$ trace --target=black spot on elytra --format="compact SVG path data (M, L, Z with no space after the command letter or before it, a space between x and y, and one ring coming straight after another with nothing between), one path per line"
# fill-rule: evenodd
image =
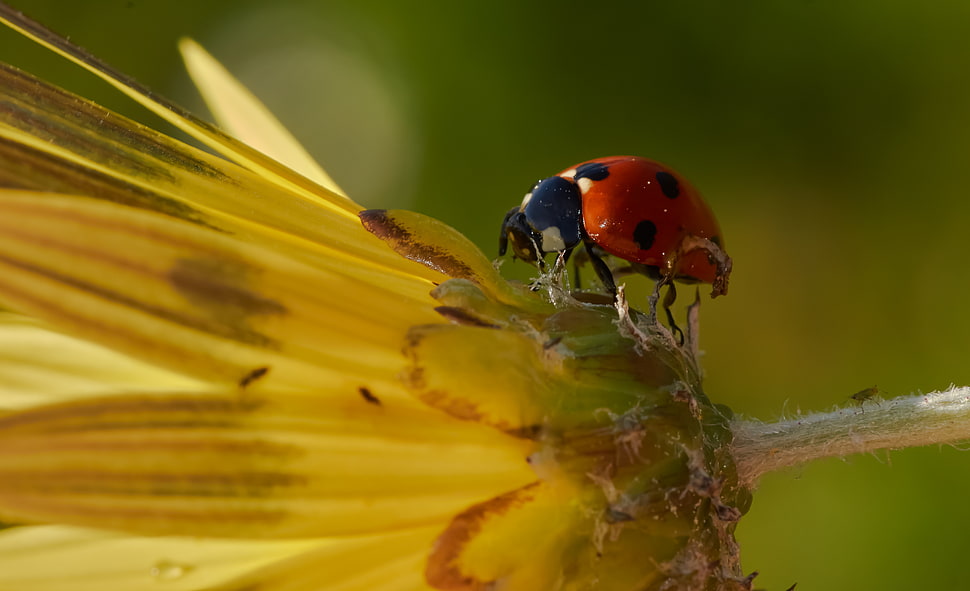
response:
M656 173L655 177L659 184L664 195L671 199L677 198L680 192L677 179L670 173L661 171Z
M657 228L655 224L649 220L643 220L637 224L633 234L633 238L635 242L641 250L649 250L652 246L656 236Z
M609 177L609 169L605 164L599 163L585 163L577 167L574 179L577 181L582 178L587 178L593 181L599 181Z

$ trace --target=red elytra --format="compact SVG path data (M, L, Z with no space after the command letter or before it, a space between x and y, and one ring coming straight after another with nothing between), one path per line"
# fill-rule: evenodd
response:
M667 270L677 278L714 283L718 274L717 264L711 262L706 250L699 248L688 250L694 237L706 239L723 248L720 229L712 211L695 188L678 174L660 163L644 158L632 156L617 156L595 159L564 171L559 176L573 179L581 165L602 164L608 169L608 177L586 183L580 178L577 182L581 189L583 222L588 239L605 251L624 260L657 267L662 276Z

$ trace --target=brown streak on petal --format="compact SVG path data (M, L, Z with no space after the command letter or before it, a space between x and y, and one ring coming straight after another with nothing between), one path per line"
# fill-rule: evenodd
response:
M56 495L75 498L76 502L84 503L87 496L98 498L118 497L129 501L141 498L153 503L159 497L177 497L188 503L193 498L224 499L228 502L242 499L265 498L285 496L281 492L290 489L305 489L309 483L306 476L272 472L205 473L179 472L140 472L136 471L114 472L94 470L74 470L61 469L47 472L4 470L3 475L7 483L1 486L2 496L22 494L38 497Z
M219 231L224 232L209 221L209 216L189 205L119 178L112 177L101 171L39 151L0 137L0 186L4 187L57 193L83 195L159 213ZM44 194L38 194L38 199L44 198Z
M126 156L122 161L135 172L146 179L160 178L169 183L175 180L169 169L173 167L222 182L235 185L237 181L208 162L211 157L195 148L176 142L160 133L7 65L3 63L0 67L0 80L3 84L7 100L0 110L3 121L34 136L75 153L96 155L96 162L112 164L119 160L119 154ZM87 134L75 130L81 127ZM112 151L112 144L119 146Z
M450 306L439 306L434 308L440 315L457 324L468 325L486 328L498 329L500 326L490 322L475 315L467 309Z
M98 440L92 440L96 434L103 435L111 431L105 429L81 429L81 437L51 435L45 432L42 439L38 437L5 441L0 452L0 460L9 455L19 460L32 455L59 453L88 456L74 463L79 466L81 461L102 466L109 465L108 458L91 455L110 452L139 454L143 456L171 454L177 459L177 454L192 454L193 461L216 456L246 461L244 468L250 471L257 461L267 461L280 462L304 455L306 450L295 445L256 440L250 441L238 441L227 439L217 439L218 433L207 432L194 437L184 437L177 439L153 439L145 437L145 432L138 432L139 437L124 438L130 431L117 438L104 437ZM151 425L168 430L196 430L214 427L210 424L166 425ZM229 470L229 466L224 463L218 469ZM0 490L9 483L0 482ZM143 429L144 425L135 425L135 429ZM44 473L41 468L37 468L36 474ZM5 468L0 468L5 473L11 473Z
M473 506L454 518L447 528L437 539L427 562L424 579L433 587L442 591L489 591L493 581L482 581L469 574L462 571L461 556L465 548L483 528L488 520L502 515L532 500L540 483L536 482L519 489Z
M386 210L380 209L364 210L358 214L364 227L376 236L387 243L395 251L406 258L419 263L453 278L463 278L478 283L480 282L476 273L466 264L449 253L433 245L423 242L417 237L413 236L409 230L395 221Z
M181 396L149 395L108 397L99 399L91 398L32 408L23 411L0 416L0 434L7 435L15 430L62 431L67 427L93 430L100 419L116 418L119 414L164 416L171 418L177 416L194 417L199 424L210 424L217 420L237 419L263 406L264 402L253 398L244 399L214 396L197 397L193 396Z

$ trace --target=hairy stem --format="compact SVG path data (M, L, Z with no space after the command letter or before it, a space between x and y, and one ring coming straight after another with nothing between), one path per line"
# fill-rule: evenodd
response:
M733 450L742 486L754 486L761 475L821 458L890 449L953 443L970 440L970 388L963 387L923 395L902 397L886 401L868 400L858 406L771 423L748 420L736 420L731 427L735 435Z

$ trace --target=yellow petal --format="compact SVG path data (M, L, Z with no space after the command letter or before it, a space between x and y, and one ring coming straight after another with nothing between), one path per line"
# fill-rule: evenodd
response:
M398 349L408 326L415 322L436 322L439 317L421 301L413 301L336 272L312 267L198 226L153 213L92 200L10 192L0 193L0 298L16 310L46 320L68 332L155 363L207 379L238 381L256 368L272 367L271 380L303 389L312 384L398 386L396 373L404 361Z
M90 54L8 6L0 3L0 22L57 53L96 75L163 119L225 157L287 189L311 203L333 207L342 207L351 212L361 209L344 197L326 191L308 179L290 170L276 161L191 115L180 107L159 96L140 84L109 66Z
M262 591L404 591L432 591L424 578L424 564L433 542L442 526L388 533L378 536L332 539L322 541L319 547L284 561L278 562L243 577L207 591L238 591L242 589L258 589Z
M197 391L204 386L201 382L142 362L88 342L42 328L36 322L14 314L2 313L0 319L0 408L12 409L114 391L148 391L169 390Z
M190 75L220 126L245 143L259 150L331 191L341 194L345 194L270 111L199 44L189 39L182 39L178 45Z
M0 554L3 567L0 571L0 589L7 591L100 591L113 590L136 591L195 591L212 587L229 580L235 580L274 564L318 548L323 543L316 540L259 541L205 540L194 538L142 538L94 530L61 526L14 527L0 532Z
M222 395L130 395L86 399L23 410L0 417L0 521L18 523L59 523L121 530L136 534L271 538L362 534L439 523L473 503L523 485L536 477L525 460L533 445L481 425L458 421L433 410L389 403L376 404L356 390L314 398L270 390L263 399L250 392Z
M12 187L84 195L151 210L223 232L315 264L339 264L347 270L376 283L398 281L396 288L424 293L432 287L427 279L441 277L422 266L402 259L360 226L355 207L344 198L334 197L334 202L312 203L251 172L126 119L98 106L0 63L0 169L0 184ZM400 281L402 277L411 279L410 286ZM415 277L428 278L416 283Z

